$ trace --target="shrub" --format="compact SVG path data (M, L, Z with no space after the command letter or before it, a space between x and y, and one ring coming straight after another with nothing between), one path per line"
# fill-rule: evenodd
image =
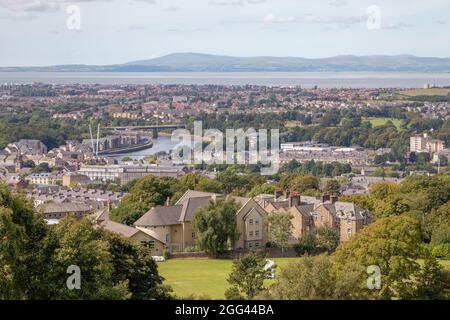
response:
M443 259L450 260L450 244L446 243L447 244L442 244L434 246L431 251L432 255L437 258L439 259Z
M164 259L168 260L169 258L170 260L170 253L169 249L165 248L167 249L164 249L163 254Z
M316 247L316 238L314 233L312 232L307 232L300 237L299 241L295 246L294 244L294 248L298 255L301 256L305 254L307 254L311 255L315 253Z

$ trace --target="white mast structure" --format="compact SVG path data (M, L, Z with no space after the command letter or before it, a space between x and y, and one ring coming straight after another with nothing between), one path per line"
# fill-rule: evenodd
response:
M95 150L94 141L93 137L91 124L89 124L89 129L91 141L92 152L95 154Z
M98 156L99 144L99 136L100 128L100 124L98 124L97 131L97 135L96 150L96 156Z

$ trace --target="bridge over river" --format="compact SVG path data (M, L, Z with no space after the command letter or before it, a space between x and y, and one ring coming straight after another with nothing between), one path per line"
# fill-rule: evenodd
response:
M181 128L187 128L186 124L168 124L166 125L154 125L132 126L124 126L106 127L103 129L118 131L152 131L152 138L158 138L158 131L162 130L173 129L173 130Z

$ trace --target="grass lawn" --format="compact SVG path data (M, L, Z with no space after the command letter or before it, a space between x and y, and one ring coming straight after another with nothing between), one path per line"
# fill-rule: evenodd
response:
M440 264L446 269L450 270L450 260L440 260Z
M291 121L286 121L285 123L285 127L290 128L301 127L303 126L301 122L300 121L296 121L290 120Z
M186 297L192 294L208 296L213 299L224 299L224 293L229 286L227 279L232 267L232 259L176 259L170 260L158 264L159 273L166 279L165 284L170 285L173 289L175 294L180 297ZM278 267L277 271L286 265L290 262L300 258L275 258L274 261Z
M393 122L393 123L399 131L400 129L401 121L400 119L390 118L364 118L364 120L369 120L373 128L374 127L381 126L386 124L389 120Z
M231 271L232 260L216 259L174 259L159 263L158 264L159 273L166 279L165 284L170 285L173 289L175 294L180 297L186 297L192 294L206 296L213 299L224 299L224 293L229 286L226 279ZM278 267L277 270L279 273L280 267L286 266L289 262L297 260L302 258L276 258L273 259ZM450 269L450 260L441 260L441 264L447 269Z
M408 97L423 96L446 96L450 93L450 89L448 88L431 88L429 89L416 89L412 90L398 91L397 94Z

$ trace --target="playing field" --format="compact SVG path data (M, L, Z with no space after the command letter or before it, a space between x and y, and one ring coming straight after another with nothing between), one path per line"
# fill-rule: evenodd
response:
M412 90L398 91L397 94L408 97L421 96L446 96L450 93L450 89L448 88L431 88L429 89L416 89Z
M186 297L192 294L207 296L213 299L224 299L224 293L229 286L227 279L232 267L232 260L214 259L175 259L164 262L158 263L159 273L166 279L165 283L169 285L173 288L175 294L180 297ZM302 258L277 258L272 259L278 267L277 270L290 262Z
M364 120L369 120L373 128L374 127L385 125L388 121L392 121L392 123L397 127L395 128L400 129L401 121L400 119L390 118L364 118Z
M173 259L165 262L158 263L158 268L161 275L166 279L165 283L171 286L178 297L186 297L193 294L197 296L206 296L213 299L223 299L225 292L229 285L226 279L231 271L232 264L232 260L213 259ZM297 260L302 258L275 258L274 261L278 267L276 272L279 272L280 268L286 266L289 262ZM450 260L445 261L440 262L445 268L450 269Z

